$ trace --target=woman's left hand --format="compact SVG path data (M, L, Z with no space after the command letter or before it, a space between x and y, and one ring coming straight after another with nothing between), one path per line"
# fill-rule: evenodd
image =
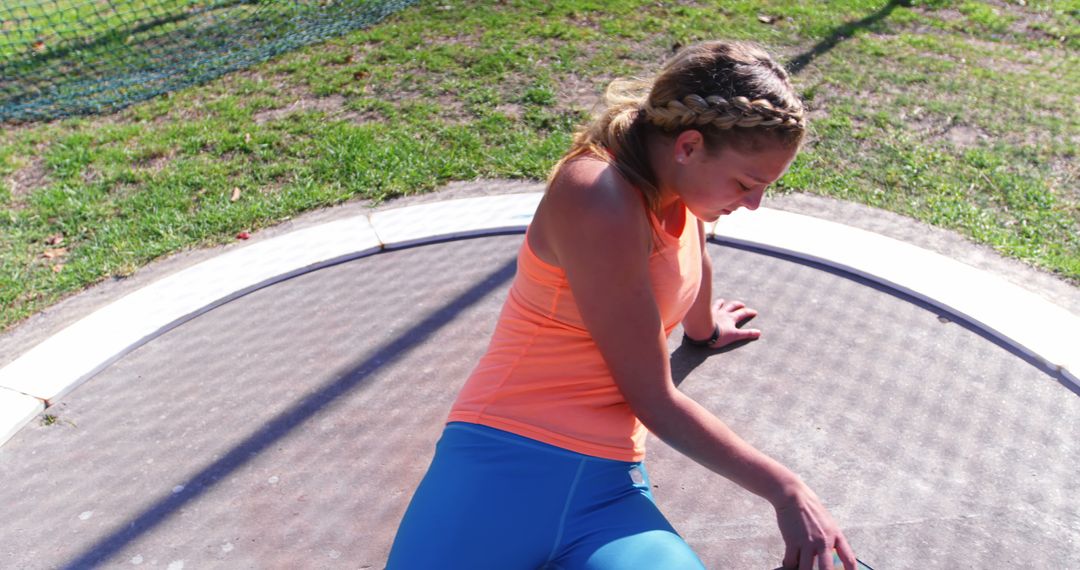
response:
M727 301L718 298L712 305L712 311L714 320L719 329L719 338L708 346L712 348L720 348L737 342L755 340L761 336L761 330L750 328L745 329L739 328L738 324L757 316L757 311L748 307L741 301Z

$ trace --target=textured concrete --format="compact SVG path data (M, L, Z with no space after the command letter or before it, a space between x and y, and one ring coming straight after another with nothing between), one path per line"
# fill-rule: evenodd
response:
M1080 318L1041 296L998 276L906 242L843 224L778 210L761 208L756 213L743 210L725 217L716 224L713 235L718 242L816 264L863 278L953 315L1014 349L1049 372L1069 380L1075 387L1080 387L1080 353L1076 339L1080 338ZM1001 310L1005 299L1013 306L1024 308L1016 311Z
M19 568L107 566L381 568L398 521L425 467L454 394L484 348L510 279L520 235L453 242L386 253L324 269L252 293L197 317L122 358L50 409L57 422L24 428L0 451L1 566ZM991 568L1016 559L1026 567L1066 568L1080 559L1079 398L1071 389L982 337L909 302L832 274L755 254L712 245L718 294L744 299L761 311L762 340L709 358L673 345L673 366L682 388L722 417L743 437L799 472L831 508L861 557L876 568ZM774 568L783 550L770 506L652 440L649 462L658 502L711 568Z
M128 351L165 330L233 298L281 279L379 250L381 245L367 217L354 217L291 233L270 242L266 241L224 254L169 276L133 292L53 335L0 370L0 386L31 395L51 403Z

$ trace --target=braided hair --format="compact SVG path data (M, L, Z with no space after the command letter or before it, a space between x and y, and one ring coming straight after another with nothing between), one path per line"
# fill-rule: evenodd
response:
M640 190L653 210L658 210L660 195L656 178L648 159L646 142L652 136L675 136L689 128L702 132L708 153L717 153L730 145L742 151L755 151L771 144L796 149L802 142L806 129L805 107L792 86L788 74L760 46L745 42L710 41L686 47L668 61L653 80L617 80L610 85L605 95L605 109L585 128L577 133L572 147L552 171L552 180L566 161L581 156L591 154L608 161L632 184Z

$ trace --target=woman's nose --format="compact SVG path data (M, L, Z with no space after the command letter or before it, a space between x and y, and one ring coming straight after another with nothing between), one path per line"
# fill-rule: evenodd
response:
M756 210L760 205L764 192L764 188L746 194L741 205L749 210Z

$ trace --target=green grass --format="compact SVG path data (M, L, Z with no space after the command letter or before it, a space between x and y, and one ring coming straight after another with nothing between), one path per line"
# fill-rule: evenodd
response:
M759 40L786 62L819 46L827 47L793 78L814 111L810 143L775 191L815 193L873 205L957 231L996 250L1080 284L1080 202L1076 162L1080 128L1074 105L1080 95L1080 60L1077 49L1080 2L968 2L940 0L893 3L850 0L831 2L549 2L514 0L493 3L427 2L396 14L375 27L282 56L247 71L134 106L116 114L5 128L0 142L0 328L6 328L97 281L125 276L158 257L186 249L231 241L236 233L273 225L305 211L359 199L379 200L430 191L450 181L487 177L543 179L604 85L614 77L652 72L678 45L716 37ZM759 14L780 18L770 25L758 21Z

